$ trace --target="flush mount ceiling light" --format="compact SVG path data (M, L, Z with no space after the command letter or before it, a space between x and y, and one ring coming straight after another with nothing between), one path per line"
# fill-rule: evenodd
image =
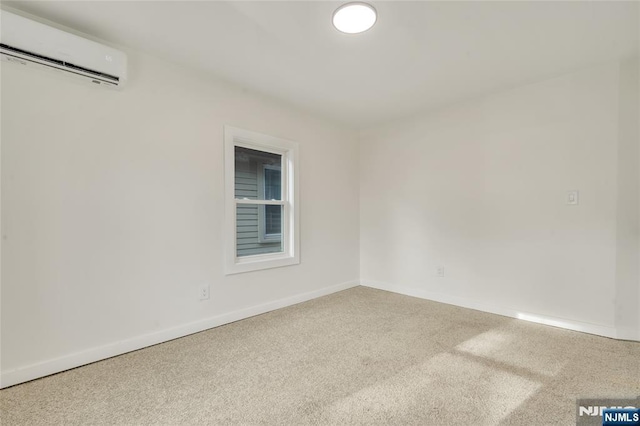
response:
M353 34L364 32L372 27L375 23L377 19L377 14L375 8L367 3L359 2L352 2L341 6L333 13L333 24L336 29L344 33Z

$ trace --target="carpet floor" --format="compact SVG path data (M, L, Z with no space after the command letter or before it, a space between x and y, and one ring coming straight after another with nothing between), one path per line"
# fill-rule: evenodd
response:
M2 390L0 394L2 425L43 424L85 425L96 424L224 425L229 424L305 424L536 425L575 424L576 399L592 397L637 397L640 393L640 343L615 340L541 325L363 287L355 288Z

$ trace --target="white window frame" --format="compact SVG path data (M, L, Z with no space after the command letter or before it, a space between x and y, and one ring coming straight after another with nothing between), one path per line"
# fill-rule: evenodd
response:
M225 275L233 274L298 264L300 263L299 212L298 157L298 144L295 142L230 126L224 126L225 154ZM282 155L281 174L282 178L281 201L240 199L235 198L235 146ZM280 252L237 257L236 242L236 212L238 204L253 204L261 206L268 205L283 205L282 245L284 249Z

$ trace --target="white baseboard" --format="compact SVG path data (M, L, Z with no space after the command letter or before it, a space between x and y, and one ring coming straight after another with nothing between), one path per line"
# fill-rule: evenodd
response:
M430 292L425 290L380 282L372 281L361 281L361 285L364 286L443 303L514 318L546 325L617 339L628 340L638 340L637 333L630 331L621 331L611 327L544 315L528 312L524 312L506 307L492 306L473 299L463 298L445 294Z
M122 354L164 342L257 315L310 300L333 293L358 286L359 281L352 281L325 288L285 298L244 309L223 314L160 331L147 334L97 347L66 355L61 357L6 371L0 372L0 388L3 388L46 376Z
M617 334L616 338L622 340L636 341L640 341L640 329L636 330L625 328L618 328L617 330Z

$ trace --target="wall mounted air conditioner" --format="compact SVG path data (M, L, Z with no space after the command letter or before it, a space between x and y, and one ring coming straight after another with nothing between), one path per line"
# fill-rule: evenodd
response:
M125 84L127 75L127 58L124 53L112 48L3 10L0 14L0 59L26 66L33 66L53 71L62 72L71 76L83 79L93 84L102 86L119 88Z

